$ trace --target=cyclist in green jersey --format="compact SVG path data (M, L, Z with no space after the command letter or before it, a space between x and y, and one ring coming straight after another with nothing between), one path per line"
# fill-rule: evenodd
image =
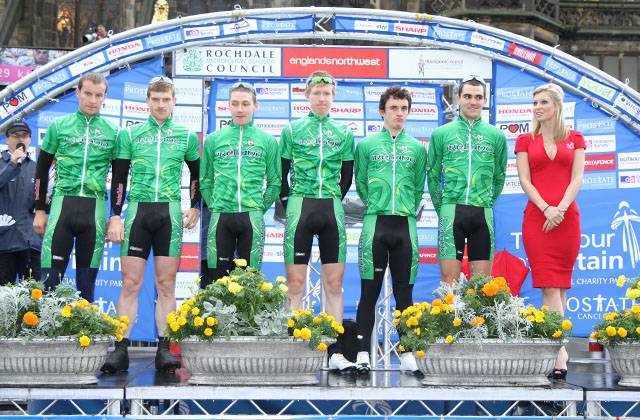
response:
M379 102L379 111L385 123L382 132L370 135L357 145L355 156L355 181L358 194L366 206L364 221L359 243L359 259L361 282L361 292L357 310L357 322L360 332L356 364L359 371L368 372L370 368L369 352L375 320L375 310L387 267L390 271L396 308L401 311L413 304L412 292L418 268L418 247L416 223L416 215L424 190L426 171L426 147L403 130L411 108L411 94L405 89L393 85L384 91ZM419 370L411 352L401 353L401 370L414 372Z
M452 283L459 279L466 240L471 274L490 274L495 245L492 207L502 190L505 182L507 157L506 139L502 132L481 119L482 110L486 102L486 83L478 76L469 76L460 83L458 95L459 114L457 118L433 132L429 146L428 161L428 187L435 209L439 216L438 254L443 282Z
M260 268L262 257L265 232L263 214L273 203L278 196L281 182L281 169L278 145L272 136L254 126L252 121L253 115L258 107L256 92L253 86L244 82L238 82L231 86L229 93L229 106L232 117L231 125L208 135L204 143L201 176L201 190L203 198L211 214L207 240L207 257L209 272L208 278L209 282L224 276L233 268L233 257L245 259L251 267ZM200 283L202 288L208 285ZM266 188L262 187L266 181Z
M282 166L282 180L281 199L286 209L287 219L284 244L285 260L291 309L301 309L313 237L317 234L322 264L321 275L325 296L326 311L342 323L343 309L342 282L346 257L346 239L342 201L352 183L354 138L350 128L331 119L329 114L335 95L336 83L334 78L326 72L315 72L308 78L305 95L309 102L311 112L305 117L291 123L283 129L280 142ZM347 361L340 352L331 348L330 367L342 370L355 368L355 364ZM291 170L291 187L287 180Z
M44 235L41 253L42 280L48 288L55 287L64 276L75 238L76 256L76 286L83 298L93 302L95 281L103 255L106 214L106 177L117 150L116 138L119 130L114 124L99 115L109 84L103 75L90 72L79 79L76 95L78 99L78 112L56 119L48 128L38 156L35 180L36 199L33 226L37 234ZM55 157L55 185L51 198L49 219L46 215L48 172Z
M179 265L182 240L182 228L193 228L199 219L200 198L198 185L199 171L199 141L196 133L172 121L172 113L176 102L174 82L166 76L151 78L147 91L147 103L150 109L150 116L146 122L123 129L118 137L119 151L114 166L111 197L112 216L108 228L108 239L121 244L122 288L117 306L118 315L127 315L130 321L123 340L116 344L116 349L109 356L101 370L110 373L127 370L129 364L127 348L129 335L137 317L138 294L143 283L147 259L153 247L157 296L155 316L159 342L155 360L156 369L160 371L173 370L179 366L179 362L169 353L169 341L164 335L167 314L175 309L176 302L175 293L176 273ZM190 193L191 207L182 213L181 206L181 176L184 163L188 166L190 173ZM128 207L124 226L120 216L130 166L131 179L128 197Z

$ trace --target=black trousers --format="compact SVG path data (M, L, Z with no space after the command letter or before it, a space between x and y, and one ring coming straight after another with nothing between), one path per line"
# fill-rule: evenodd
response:
M30 249L21 251L7 252L0 252L0 285L15 284L16 278L21 279L30 277L36 280L40 280L41 274L40 255L40 251Z

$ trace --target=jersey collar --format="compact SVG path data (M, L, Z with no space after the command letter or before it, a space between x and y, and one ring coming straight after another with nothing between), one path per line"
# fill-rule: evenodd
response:
M172 118L172 116L167 119L162 123L164 124L159 124L155 118L151 115L149 115L148 120L148 121L153 127L157 127L162 128L169 127L173 125Z
M381 133L385 133L390 139L393 139L393 137L388 129L385 128L387 127L383 127L381 131ZM397 139L403 136L405 132L405 131L404 127L396 136L396 140Z
M232 118L231 124L230 126L234 128L240 128L241 126L234 122ZM253 124L253 120L250 120L248 123L243 126L244 127L251 127L255 124Z
M91 116L90 116L83 113L79 110L76 111L76 116L81 120L84 122L89 121L94 121L92 120L101 115L99 113Z
M309 117L322 122L329 120L331 118L330 113L327 114L323 117L322 118L320 117L316 114L311 111L310 111L308 115Z
M482 121L482 119L481 117L475 120L471 121L470 121L466 119L459 113L458 116L458 120L461 121L467 125L471 126L472 127Z

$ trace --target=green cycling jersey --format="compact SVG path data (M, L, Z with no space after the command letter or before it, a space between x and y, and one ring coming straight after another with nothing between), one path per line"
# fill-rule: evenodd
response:
M358 194L367 207L365 214L370 215L390 215L415 216L421 200L424 189L426 173L426 147L403 130L394 139L385 127L381 132L369 136L357 145L355 155L355 181Z
M467 121L459 115L456 119L436 129L433 133L429 144L428 161L428 187L435 209L439 214L442 204L462 204L485 208L492 207L503 188L506 175L507 149L505 136L499 129L481 120Z
M234 123L230 126L209 134L204 143L200 177L200 187L202 195L209 209L214 212L245 212L258 210L264 212L271 206L279 194L281 182L281 167L277 141L272 136L256 127L251 122L244 126L240 126ZM266 178L266 188L262 187Z
M129 202L181 202L181 183L184 161L196 161L199 157L199 141L196 133L181 125L175 124L169 118L161 125L150 115L148 120L143 123L135 125L121 131L118 137L119 152L117 158L122 159L127 159L131 161L131 171L130 186L128 198Z
M90 116L77 112L57 119L49 126L40 149L55 156L56 161L55 170L55 184L52 196L77 196L102 199L106 199L106 177L117 151L117 145L116 138L119 130L117 126L99 115Z
M290 196L313 198L342 198L339 184L342 161L354 161L354 137L350 128L333 120L327 115L321 118L310 111L308 116L291 123L283 129L280 142L280 153L282 158L291 160L292 176L292 182Z

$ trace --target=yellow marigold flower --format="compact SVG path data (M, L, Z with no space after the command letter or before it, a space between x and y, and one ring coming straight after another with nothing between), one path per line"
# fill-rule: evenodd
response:
M455 301L455 295L451 293L448 293L445 298L445 302L450 305L452 305Z
M628 288L626 292L626 297L630 299L636 299L640 298L640 289L636 289Z
M444 304L441 308L444 312L449 313L453 312L454 310L452 306L448 304Z
M179 309L180 309L181 312L189 312L191 310L191 306L187 303L185 302L181 304Z
M31 297L37 300L38 299L42 298L42 290L36 288L31 291Z
M27 311L23 316L23 323L29 326L35 326L39 323L39 319L37 315L33 312L31 311Z
M639 314L640 312L640 305L633 305L631 308L631 313L635 314Z
M301 334L301 333L300 329L295 328L293 332L293 336L296 338L300 338Z
M400 318L394 318L392 322L395 328L396 326L397 328L397 326L400 322Z
M329 315L324 311L323 311L318 314L322 317L326 317Z
M196 298L192 297L187 300L187 303L192 306L195 304L195 299Z
M227 285L227 289L233 294L236 294L240 292L243 288L241 285L235 282L231 282Z
M175 312L171 312L167 314L166 320L169 324L177 319L177 316Z
M399 346L398 344L398 350L401 352L405 352L406 350L404 346L400 344Z
M314 325L318 325L322 323L322 319L319 317L314 317L312 321Z
M563 332L560 330L556 330L553 334L552 336L555 338L558 338L562 336Z
M185 317L181 316L180 316L177 321L180 326L182 326L186 325L187 321Z
M76 306L79 308L83 309L89 306L89 302L85 299L80 299L80 300L76 302Z
M462 321L460 318L455 318L453 321L454 328L455 327L459 327L461 325Z
M72 315L72 313L70 309L66 309L66 308L67 307L63 308L61 312L61 316L64 318L70 318Z
M343 334L344 332L345 331L343 326L341 325L339 325L336 331L340 334Z
M88 336L84 335L83 335L78 340L81 347L87 347L90 345L91 341L91 340Z
M220 277L217 281L216 279L216 283L218 283L222 284L226 286L230 280L229 276L225 276L221 278Z
M437 306L433 306L430 313L433 315L437 315L441 313L441 307Z
M485 323L485 319L483 317L479 316L478 316L472 320L471 323L473 327L478 327L484 324Z
M173 332L177 332L180 328L181 325L180 324L178 321L174 321L169 324L170 328Z
M415 352L415 355L420 358L423 358L425 356L425 352L423 350L419 350Z
M279 284L278 288L283 292L288 292L288 288L287 286L283 284Z
M327 344L323 343L319 343L316 348L318 350L323 352L327 350L328 347Z
M292 319L288 319L287 323L288 327L292 328L295 325L295 321Z
M203 321L205 320L201 317L198 316L194 318L193 323L195 327L199 327L203 326L205 321Z
M218 323L217 319L216 319L213 317L210 316L206 318L206 323L208 327L211 327L217 325Z
M432 307L438 307L442 306L443 303L441 299L434 299L431 304Z
M407 327L411 327L410 328L418 325L418 320L414 317L409 317L405 323Z
M616 283L618 287L624 287L624 286L626 282L626 277L624 275L620 275L618 278Z
M294 316L298 317L303 314L302 313L302 312L303 311L295 309L297 310L293 310L293 312L292 312Z
M210 337L213 333L213 332L212 328L206 327L208 328L205 328L203 332L205 336Z
M234 259L234 262L237 267L243 268L247 266L247 262L246 259Z
M628 333L626 329L622 327L620 327L619 329L618 327L617 333L620 337L624 338L627 337Z
M640 335L640 327L637 327L635 331L636 331L636 334Z
M277 276L276 279L276 283L284 283L288 280L283 276Z
M118 332L115 334L116 340L117 342L121 342L122 341L124 337L123 337L122 333Z
M617 317L617 313L607 313L603 316L605 320L609 321L613 321Z
M595 331L591 333L589 337L591 338L589 339L597 340L599 337L599 332L597 331Z
M231 275L230 278L231 281L237 281L239 278L239 276L237 275Z
M313 311L312 309L308 309L304 311L303 310L304 315L310 315L314 312Z
M415 331L415 334L419 336L421 334L421 330L418 326L418 328L415 328L414 333Z
M494 296L498 293L499 289L499 286L492 281L491 281L487 283L482 287L482 292L483 292L485 296L490 297Z
M260 287L260 290L263 292L267 292L273 289L273 284L268 282L263 282Z
M454 340L453 336L451 335L447 335L445 339L445 341L447 344L451 344Z
M564 320L562 323L562 329L566 331L566 330L570 330L572 327L572 322L569 320Z
M532 315L528 315L526 318L528 321L533 322L535 321L535 317Z
M471 295L475 293L475 290L472 288L470 288L466 290L465 294L467 295Z
M608 326L607 328L606 326L606 331L607 335L611 337L616 336L617 332L616 328L612 326Z
M395 310L393 313L393 315L396 319L397 318L401 316L401 312L399 310Z
M309 340L311 338L312 334L312 333L310 329L305 327L300 330L300 337L305 340Z
M195 307L191 309L191 314L194 316L196 316L200 314L200 309L197 307Z
M548 312L550 309L548 305L542 305L541 310L541 311L546 312Z

